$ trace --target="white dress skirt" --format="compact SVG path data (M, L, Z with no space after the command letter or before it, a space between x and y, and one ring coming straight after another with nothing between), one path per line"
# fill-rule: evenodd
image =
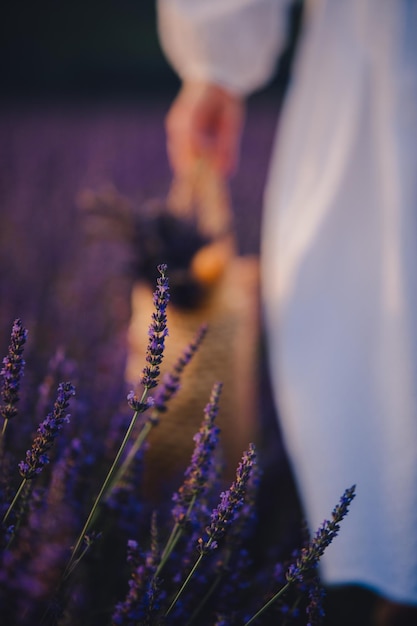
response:
M356 483L357 496L338 536L321 561L321 577L326 584L362 584L396 601L417 604L417 71L417 3L413 0L312 0L306 3L306 17L291 84L277 133L265 197L262 245L262 287L272 380L282 431L311 530L321 525L346 488ZM159 0L160 37L166 53L182 78L214 81L242 95L253 91L270 76L282 39L286 2L277 0Z

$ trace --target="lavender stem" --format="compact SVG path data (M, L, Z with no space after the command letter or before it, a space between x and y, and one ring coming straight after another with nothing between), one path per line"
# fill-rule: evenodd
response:
M196 500L196 496L194 496L191 501L188 509L184 519L180 524L180 522L176 522L172 530L161 556L161 560L155 572L154 578L156 579L165 565L169 557L179 540L183 532L183 526L190 516L191 512Z
M3 518L2 523L5 524L12 511L20 496L26 484L28 479L24 478L23 479L16 493Z
M165 614L166 618L172 610L188 584L201 562L206 553L202 552L196 561L193 567L184 582L175 596L168 609Z
M99 492L96 498L89 514L82 530L73 549L71 557L64 571L64 579L70 574L76 556L81 546L85 536L98 509L100 503L113 477L117 466L127 444L139 414L139 411L135 411L132 418L123 440L116 455ZM144 404L148 390L144 389L140 402Z
M139 450L146 439L153 426L153 422L147 421L144 425L135 441L125 459L122 463L119 469L115 475L113 480L107 491L106 500L109 498L114 489L121 480L125 474L136 454Z
M277 600L287 591L291 584L290 582L287 582L274 596L257 611L257 613L252 616L249 620L245 622L243 626L248 626L251 624L273 604Z

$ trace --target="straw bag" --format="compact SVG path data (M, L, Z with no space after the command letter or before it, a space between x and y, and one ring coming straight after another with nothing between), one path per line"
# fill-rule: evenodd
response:
M228 194L225 185L206 164L202 164L190 179L175 180L166 203L164 220L174 220L171 225L187 224L192 232L179 247L183 250L190 242L189 259L175 268L166 257L173 253L168 248L178 245L178 238L174 235L168 245L164 244L157 254L152 254L152 266L162 262L167 262L172 291L172 300L168 307L168 322L169 330L162 372L169 371L181 352L193 339L200 326L207 322L208 331L203 343L184 373L181 389L170 403L167 411L149 437L150 446L145 457L145 485L148 497L161 495L169 479L179 480L188 463L194 447L193 436L198 430L213 384L218 381L224 382L218 421L221 431L225 480L233 479L236 466L249 442L257 439L258 349L259 323L258 300L258 257L238 257ZM145 272L142 265L141 277L132 288L132 311L128 335L128 355L125 379L133 384L138 381L144 364L148 328L152 311L152 281L143 279ZM153 240L153 251L159 247L154 231L142 239L142 247ZM157 215L159 209L154 206L150 211Z

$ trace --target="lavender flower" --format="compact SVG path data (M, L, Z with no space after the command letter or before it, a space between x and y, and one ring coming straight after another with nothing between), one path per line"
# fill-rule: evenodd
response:
M213 593L218 590L215 599L217 610L230 617L234 616L230 623L236 623L236 618L241 606L242 595L248 593L253 582L253 562L248 551L244 548L233 550L227 549L224 555L221 555L216 564L217 576L209 592L204 599L205 604L209 601L213 602ZM200 609L205 607L202 603Z
M67 382L59 384L57 398L55 402L53 412L49 413L45 419L40 425L32 445L31 449L27 451L25 461L19 462L19 469L21 476L25 479L31 479L41 472L43 468L49 461L47 451L51 448L58 433L62 428L64 423L69 422L69 417L66 413L69 403L70 398L75 395L75 389L72 384Z
M213 550L217 548L219 541L223 538L231 524L237 517L245 501L248 483L251 477L256 461L256 454L254 445L250 444L248 451L244 453L236 472L236 478L229 490L221 494L221 500L219 506L213 510L211 518L211 524L206 529L208 538L205 542L200 536L197 543L200 554L190 572L171 602L165 614L165 618L169 615L176 605L190 581L194 576L204 557Z
M185 520L188 516L190 504L198 498L204 491L209 482L209 477L214 461L214 452L218 443L220 429L214 424L219 410L219 401L222 388L222 383L216 383L213 387L209 402L206 406L204 412L204 418L198 433L194 436L195 446L190 463L185 473L185 478L184 482L178 491L173 497L174 506L172 512L175 521L179 523Z
M153 515L151 529L151 549L143 555L136 541L128 540L127 561L131 569L128 592L124 601L117 604L112 617L112 626L134 626L139 623L144 625L156 623L152 620L159 607L160 602L158 582L154 575L158 551L156 527L156 519Z
M162 381L154 398L155 403L154 407L160 414L168 410L166 406L169 401L177 392L179 388L181 376L185 368L189 363L201 344L207 332L207 325L202 325L198 331L193 341L186 348L175 364L172 371L164 376Z
M254 445L250 444L249 448L244 454L237 468L236 477L229 490L222 493L220 497L220 502L217 508L213 510L211 517L211 522L209 526L206 530L208 538L205 542L201 537L199 540L199 548L202 554L217 548L219 542L224 536L234 520L236 520L245 502L248 484L256 465L256 453Z
M255 461L246 487L246 494L240 510L239 515L230 532L227 539L229 551L236 552L242 544L244 539L248 537L252 532L257 520L257 512L256 499L260 482L261 471L258 465Z
M16 416L17 412L16 406L19 396L20 381L23 375L25 362L22 356L28 332L24 329L20 319L16 319L13 324L8 354L3 360L3 367L0 372L3 379L3 386L1 396L4 404L0 408L0 413L6 421Z
M355 496L355 485L345 491L341 498L339 503L332 512L332 520L324 522L313 538L300 552L295 564L291 565L287 571L286 576L287 582L249 619L243 625L248 626L254 622L273 604L283 596L291 585L295 583L299 585L305 581L306 576L312 574L325 550L330 544L338 533L340 528L339 524L348 512L349 506ZM312 597L310 596L311 611L314 611L312 602Z
M138 413L143 413L145 412L154 405L154 401L153 397L149 397L144 399L139 399L133 390L128 393L127 399L129 407L133 410Z
M153 295L153 299L155 310L152 315L152 321L148 330L149 338L146 356L147 364L142 373L141 381L146 390L157 386L160 373L160 367L163 357L165 338L168 334L166 310L169 299L169 290L168 279L165 275L167 268L166 264L162 264L157 266L160 276L157 280L157 286Z
M308 591L308 597L309 601L306 609L306 613L308 618L307 626L319 626L322 622L325 615L323 607L323 600L325 596L325 592L321 584L317 575L315 575L309 584Z
M301 549L300 553L295 563L289 567L286 576L287 581L290 583L298 581L302 581L306 573L316 567L325 550L337 535L340 529L340 523L348 512L349 506L355 496L355 485L345 491L341 498L339 503L332 512L332 517L331 521L325 520L308 545Z
M255 464L246 488L246 495L238 516L230 528L225 541L224 548L216 565L217 577L211 588L210 593L206 595L204 602L210 599L215 589L220 586L215 604L225 613L231 616L231 612L236 613L240 609L241 599L241 593L245 593L253 581L249 572L253 563L248 551L242 545L244 540L253 529L257 510L255 497L259 483L259 467Z
M215 423L219 407L219 400L222 388L222 383L215 383L212 389L209 402L206 406L204 412L204 418L198 433L194 436L195 446L190 463L185 472L185 479L179 490L173 496L174 505L172 509L172 513L175 523L161 556L161 560L156 571L155 576L159 575L182 535L185 527L185 522L192 522L197 525L199 513L206 515L206 505L204 496L213 480L215 457L214 453L218 443L219 429ZM183 563L188 560L189 555L186 549L183 559ZM198 534L192 544L193 552Z
M43 416L46 412L46 408L49 404L53 394L60 380L73 380L77 375L77 364L68 358L63 348L59 346L48 362L46 373L38 388L38 398L35 411L36 416Z

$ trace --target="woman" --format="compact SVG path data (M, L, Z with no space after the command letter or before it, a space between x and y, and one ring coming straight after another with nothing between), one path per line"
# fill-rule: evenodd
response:
M361 584L386 600L378 624L417 623L417 443L417 289L414 270L417 266L417 4L411 0L307 0L302 36L272 158L266 192L262 243L263 293L272 382L285 441L310 526L316 529L346 487L356 483L358 493L341 533L322 560L321 577L327 586ZM264 84L270 78L283 38L286 2L278 0L159 0L159 23L162 45L184 84L167 117L168 152L173 169L180 175L189 172L203 152L226 177L236 167L245 96Z

